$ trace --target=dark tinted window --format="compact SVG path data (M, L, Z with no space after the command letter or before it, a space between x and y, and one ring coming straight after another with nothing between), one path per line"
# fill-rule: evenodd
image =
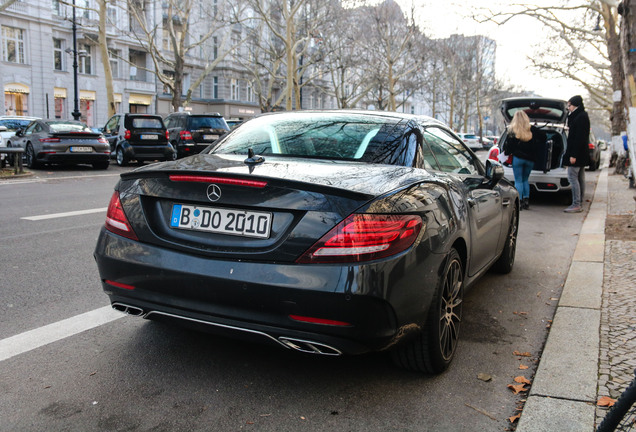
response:
M26 127L31 121L32 120L10 119L0 119L0 126L5 126L7 129L7 131L17 131L18 129L22 129Z
M219 117L190 117L190 128L193 129L209 128L218 129L229 129L223 118Z

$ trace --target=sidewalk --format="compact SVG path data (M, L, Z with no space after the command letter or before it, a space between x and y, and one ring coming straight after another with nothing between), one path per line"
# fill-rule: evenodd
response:
M613 169L604 166L600 174L591 206L582 227L571 265L540 362L517 428L517 432L562 431L593 431L606 411L595 406L599 396L610 396L616 398L633 376L633 370L636 365L636 256L636 241L606 239L605 226L608 215L633 214L635 189L630 189L623 176L613 175Z

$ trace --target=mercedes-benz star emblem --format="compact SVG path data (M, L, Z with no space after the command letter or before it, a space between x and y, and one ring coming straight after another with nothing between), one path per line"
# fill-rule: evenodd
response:
M214 202L218 201L221 197L221 190L219 186L215 184L210 184L207 189L207 197L210 201Z

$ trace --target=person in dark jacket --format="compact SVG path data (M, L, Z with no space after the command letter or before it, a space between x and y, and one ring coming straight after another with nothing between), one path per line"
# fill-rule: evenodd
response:
M568 179L571 185L572 197L572 204L563 211L570 213L581 212L585 193L585 168L589 163L589 145L590 123L588 115L584 107L582 96L576 95L569 100L567 105L569 112L567 123L569 128L567 143L567 148L564 157L564 163L567 167L567 171Z
M530 189L528 180L535 163L537 147L541 139L545 140L545 134L537 128L531 125L528 115L523 111L516 111L508 128L508 134L504 143L503 148L504 153L513 156L512 165L515 182L515 186L518 191L521 202L521 209L529 209L529 199Z

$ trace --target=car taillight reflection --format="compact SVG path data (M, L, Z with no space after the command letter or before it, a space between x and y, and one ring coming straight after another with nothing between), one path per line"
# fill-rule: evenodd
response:
M126 139L130 139L131 137L131 131L127 129L126 129L124 133L124 138Z

